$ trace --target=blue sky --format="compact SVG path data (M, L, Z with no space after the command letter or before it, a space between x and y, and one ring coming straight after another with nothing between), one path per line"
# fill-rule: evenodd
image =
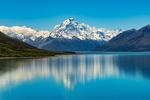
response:
M118 28L127 29L134 28L138 28L148 24L150 24L150 0L0 0L0 25L5 25L9 26L16 25L21 25L31 26L38 29L50 29L55 26L55 25L60 23L65 19L70 18L68 17L73 17L78 20L78 21L83 22L92 26L100 27L113 28L111 29Z

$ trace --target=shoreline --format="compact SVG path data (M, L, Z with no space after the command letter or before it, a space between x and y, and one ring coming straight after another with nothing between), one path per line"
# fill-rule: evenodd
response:
M80 53L72 52L65 52L63 53L57 54L49 56L50 55L46 56L21 56L23 57L19 56L6 56L8 57L4 56L0 56L0 60L3 59L25 59L29 58L27 59L38 58L42 58L53 57L60 56L71 55L75 55Z

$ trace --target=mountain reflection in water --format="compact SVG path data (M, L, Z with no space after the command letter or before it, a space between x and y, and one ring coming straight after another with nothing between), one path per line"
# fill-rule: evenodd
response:
M32 59L6 59L0 60L0 88L6 88L9 84L13 84L16 85L22 82L26 81L30 81L40 77L43 78L47 78L52 77L55 81L59 83L63 83L64 87L68 88L72 88L78 83L85 83L88 81L97 79L102 80L102 79L114 77L115 78L120 78L126 77L126 75L132 76L130 77L136 79L140 77L149 79L150 75L150 56L146 55L105 55L95 54L93 55L84 55L64 56L52 57L48 58Z

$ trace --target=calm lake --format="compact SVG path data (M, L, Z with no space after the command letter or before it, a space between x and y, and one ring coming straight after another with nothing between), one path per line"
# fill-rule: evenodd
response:
M24 59L0 59L0 100L150 100L150 53L108 53L104 54L89 54L75 55L59 56L46 58Z

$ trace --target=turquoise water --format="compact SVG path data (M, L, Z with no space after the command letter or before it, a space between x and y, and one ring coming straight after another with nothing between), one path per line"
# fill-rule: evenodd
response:
M93 54L60 56L46 58L30 59L0 59L0 100L150 100L150 55L142 53L142 54L136 53L138 54L113 54L110 53L106 54Z

